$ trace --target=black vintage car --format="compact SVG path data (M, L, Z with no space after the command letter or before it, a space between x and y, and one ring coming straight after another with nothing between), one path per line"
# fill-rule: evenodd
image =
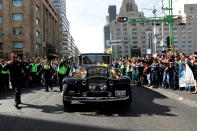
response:
M113 67L111 63L111 55L107 54L96 53L92 54L82 54L79 58L80 64L78 68L75 73L75 77L67 77L63 79L63 101L64 109L65 109L69 108L72 102L72 101L85 102L83 103L92 102L109 102L116 101L126 106L130 105L132 101L132 92L130 84L130 78L125 76L121 76L120 74L121 74L119 70L114 68Z

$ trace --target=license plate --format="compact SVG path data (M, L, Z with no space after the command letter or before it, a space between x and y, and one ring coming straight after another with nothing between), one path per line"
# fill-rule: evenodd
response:
M115 91L115 96L126 96L126 91L124 90L119 90Z

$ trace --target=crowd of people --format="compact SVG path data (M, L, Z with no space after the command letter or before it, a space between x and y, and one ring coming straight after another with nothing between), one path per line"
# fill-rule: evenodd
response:
M12 90L14 91L15 100L15 104L14 104L18 109L18 105L21 104L21 100L20 96L21 92L21 88L30 88L43 85L45 87L45 91L48 92L49 88L53 91L53 84L59 84L60 90L61 92L62 90L62 81L65 76L73 75L73 71L76 65L72 63L72 58L68 58L68 59L64 58L60 60L57 59L49 60L45 58L44 59L40 58L29 58L27 57L19 58L17 54L12 54L11 59L9 60L1 59L0 64L0 92L2 93Z
M155 55L154 57L151 55L147 55L143 57L123 58L114 60L112 64L114 68L118 68L123 76L129 76L132 82L138 85L146 85L150 87L156 88L160 87L168 89L179 90L188 90L197 93L197 51L195 53L189 56L183 53L176 54L164 53L161 55ZM9 90L13 90L15 95L15 105L18 109L18 104L21 104L20 93L21 95L21 88L31 88L31 87L44 85L46 93L49 89L53 90L53 84L59 84L59 89L61 93L63 89L62 81L64 77L69 76L74 76L77 65L73 63L72 58L63 58L60 60L56 59L50 60L45 59L47 58L32 58L24 57L20 59L16 54L12 54L11 60L1 59L0 64L0 92L8 92Z
M138 85L146 85L149 87L157 88L159 87L171 89L176 90L183 90L183 89L187 90L192 91L197 94L197 87L196 83L197 77L197 52L195 52L195 53L188 56L186 54L182 53L170 54L169 52L168 54L164 53L161 55L157 55L153 56L151 55L147 55L143 57L123 58L114 60L113 64L115 68L117 68L121 71L121 75L125 75L130 77L132 81Z

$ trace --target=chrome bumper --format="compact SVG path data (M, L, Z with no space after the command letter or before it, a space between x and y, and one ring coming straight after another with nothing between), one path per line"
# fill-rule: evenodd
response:
M119 101L128 100L129 98L129 96L125 96L115 97L76 97L64 96L64 100L67 101L71 101L86 102L108 102Z

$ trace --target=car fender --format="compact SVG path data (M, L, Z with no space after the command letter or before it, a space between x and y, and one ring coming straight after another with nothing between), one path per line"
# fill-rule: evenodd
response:
M125 85L130 85L130 83L131 79L129 77L125 76L121 76L120 78L116 80L118 84Z

